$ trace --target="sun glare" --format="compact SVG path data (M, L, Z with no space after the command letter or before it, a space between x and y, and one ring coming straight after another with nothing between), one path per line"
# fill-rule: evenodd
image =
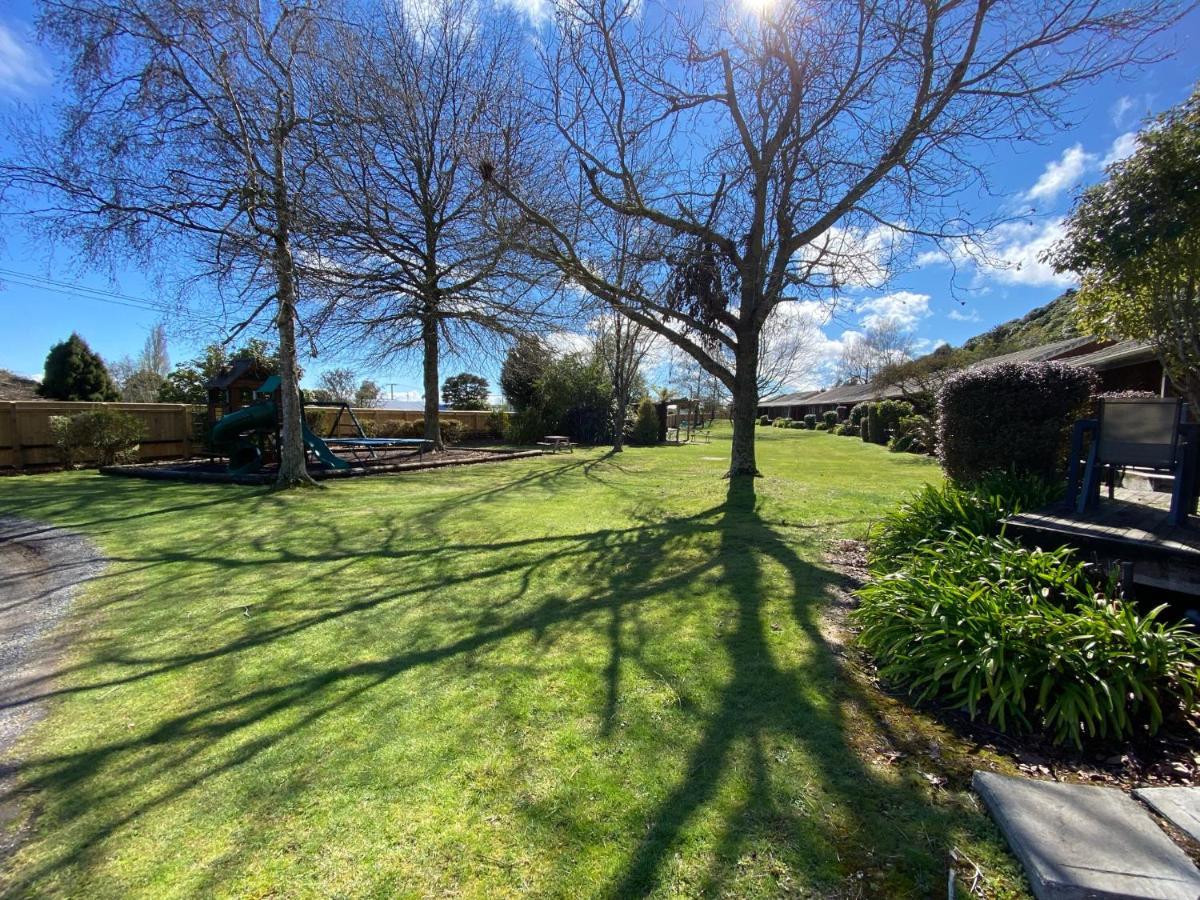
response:
M742 6L749 11L761 15L765 15L769 10L775 6L777 0L741 0Z

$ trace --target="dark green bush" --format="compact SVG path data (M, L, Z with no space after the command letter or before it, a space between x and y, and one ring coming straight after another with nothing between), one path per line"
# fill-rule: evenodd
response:
M867 409L867 415L862 426L862 440L877 444L885 444L887 440L887 433L880 418L878 404L872 402Z
M50 418L50 429L57 452L64 466L73 466L86 460L94 460L101 466L135 461L144 432L143 423L135 416L109 409L99 409L80 413L69 417L57 416Z
M941 388L938 401L938 453L947 474L954 480L969 482L994 471L1012 471L1060 478L1072 423L1085 414L1099 380L1090 370L1054 362L1021 364L1001 364L963 371L949 377Z
M758 426L769 426L771 423L769 416L763 415L757 421Z
M1165 625L1157 620L1163 606L1145 615L1100 591L1090 582L1085 565L1074 560L1071 550L1029 550L1006 538L954 531L943 540L919 543L897 572L876 579L859 590L860 604L852 618L861 629L859 641L878 661L882 677L919 695L966 709L973 718L982 712L1002 730L1045 730L1058 743L1081 744L1099 738L1127 739L1137 733L1155 733L1165 715L1192 707L1196 694L1200 644L1189 625Z
M807 423L803 420L796 419L798 420L791 420L787 427L794 429L807 429Z
M878 435L872 430L871 438L874 443L887 444L889 440L895 433L901 420L914 415L914 408L911 403L901 400L888 399L876 403L873 408L876 414L879 431Z
M632 443L650 446L658 443L660 431L660 421L655 405L649 397L644 397L638 407L637 416L629 436Z
M829 410L831 411L825 411L822 415L823 424L826 426L826 430L829 430L837 426L839 422L839 415L837 411Z
M451 418L441 418L439 415L439 429L440 435L444 444L457 444L461 442L466 434L466 428L463 422L459 420Z
M873 404L869 401L865 401L857 404L850 410L849 417L849 424L861 427L867 416L869 408Z
M791 419L787 417L778 417L772 421L772 426L778 428L789 428L791 425Z
M869 544L869 565L874 574L894 572L919 543L940 541L953 531L989 536L1000 533L1002 519L1022 511L1041 508L1062 497L1063 484L1036 476L991 475L972 486L962 487L949 482L938 485L928 485L887 514L872 531Z
M817 422L817 415L809 413L803 417L803 424L806 429L811 430L815 430Z
M503 407L497 406L491 409L487 421L487 428L488 436L493 438L502 439L508 431L510 415Z
M838 426L835 433L840 436L859 436L860 430L858 426L847 423L843 424Z

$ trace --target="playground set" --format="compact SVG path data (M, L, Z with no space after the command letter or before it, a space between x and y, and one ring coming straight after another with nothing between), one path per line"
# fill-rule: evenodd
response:
M706 413L702 400L687 398L673 398L659 405L660 429L664 442L677 444L702 441L706 443L711 441L710 433L712 418L712 412Z
M281 414L277 397L281 384L279 375L271 374L263 378L261 370L250 360L237 360L231 368L209 382L209 399L207 415L207 443L213 454L228 459L228 473L237 476L252 474L277 461L280 442ZM338 409L328 436L319 436L303 421L303 445L319 466L333 470L348 470L352 464L341 453L362 464L399 451L415 452L419 460L432 443L424 438L368 437L349 404L305 404L302 393L301 406ZM354 437L338 436L343 414L347 415L356 432Z

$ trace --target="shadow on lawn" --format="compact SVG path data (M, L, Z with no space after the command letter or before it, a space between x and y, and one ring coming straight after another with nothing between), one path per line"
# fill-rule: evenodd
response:
M428 636L417 630L405 637L405 650L379 659L329 666L290 680L222 696L221 684L202 695L217 698L161 720L148 730L75 752L27 759L13 790L57 795L54 827L71 838L39 865L19 872L9 891L32 890L62 866L103 864L105 840L143 815L246 763L400 674L441 661L471 656L519 635L550 644L563 629L584 628L603 635L607 649L601 707L596 710L598 740L611 740L620 711L622 681L629 666L647 667L643 606L669 604L682 613L697 582L719 589L731 606L718 645L728 657L730 676L712 700L692 700L683 689L679 705L700 722L700 738L687 752L685 775L646 813L632 811L641 821L624 867L596 892L621 898L660 889L693 823L712 816L715 800L738 762L747 788L721 816L711 863L702 885L689 884L686 892L723 893L737 877L744 853L774 857L761 872L833 896L932 896L941 882L953 829L963 827L963 812L933 804L926 788L884 778L864 764L850 728L872 717L872 699L837 675L837 663L818 626L830 575L804 561L757 512L753 479L732 479L724 502L691 516L615 529L473 544L458 542L408 549L405 538L412 527L433 527L450 504L488 503L510 491L552 489L556 479L579 474L598 477L596 460L579 459L451 498L423 512L418 523L392 516L376 551L350 551L352 543L331 523L329 549L304 555L276 547L276 563L320 563L323 578L335 579L372 556L402 569L410 562L436 566L438 588L520 574L519 588L481 611L444 611L461 617L458 639L421 647ZM103 653L97 662L129 670L120 677L95 677L59 690L89 695L185 667L212 664L314 628L363 614L412 595L388 590L363 596L335 596L286 621L207 648L181 654ZM767 567L783 572L788 611L813 648L798 666L782 665L769 637ZM789 800L774 782L780 745L794 745L820 780L809 801ZM545 590L529 609L507 609L516 599L527 598L541 571L568 563L593 590L580 599ZM124 561L143 568L178 561L231 568L263 562L221 558L218 540L198 552ZM663 566L663 560L698 541L709 541L716 550ZM155 785L149 797L131 803L120 798L131 785ZM455 572L457 561L467 555L486 557L486 564ZM554 875L572 877L569 852ZM31 689L27 701L57 693Z

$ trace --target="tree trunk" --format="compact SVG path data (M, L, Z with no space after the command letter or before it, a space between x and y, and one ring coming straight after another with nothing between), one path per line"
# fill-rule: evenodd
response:
M302 414L296 368L294 288L290 271L278 273L280 298L277 325L279 339L280 387L276 400L279 406L280 428L279 465L276 486L282 488L316 484L307 473L306 453L303 438Z
M433 443L434 450L439 451L444 449L440 431L439 414L439 347L438 324L436 316L427 312L422 321L424 405L424 438Z
M308 474L303 432L303 422L297 374L295 335L296 297L295 273L290 243L290 209L286 189L282 137L275 137L275 172L273 198L275 216L274 245L274 264L276 280L278 311L276 323L279 338L280 386L276 399L280 417L279 464L276 486L282 488L316 484Z
M755 443L755 429L758 395L757 370L758 366L757 337L749 339L739 335L739 348L736 355L736 367L732 392L732 402L731 419L733 428L730 477L755 476L759 474L756 464Z
M623 431L627 414L626 390L623 388L617 391L616 401L615 420L613 424L613 433L612 452L617 453L623 452Z

